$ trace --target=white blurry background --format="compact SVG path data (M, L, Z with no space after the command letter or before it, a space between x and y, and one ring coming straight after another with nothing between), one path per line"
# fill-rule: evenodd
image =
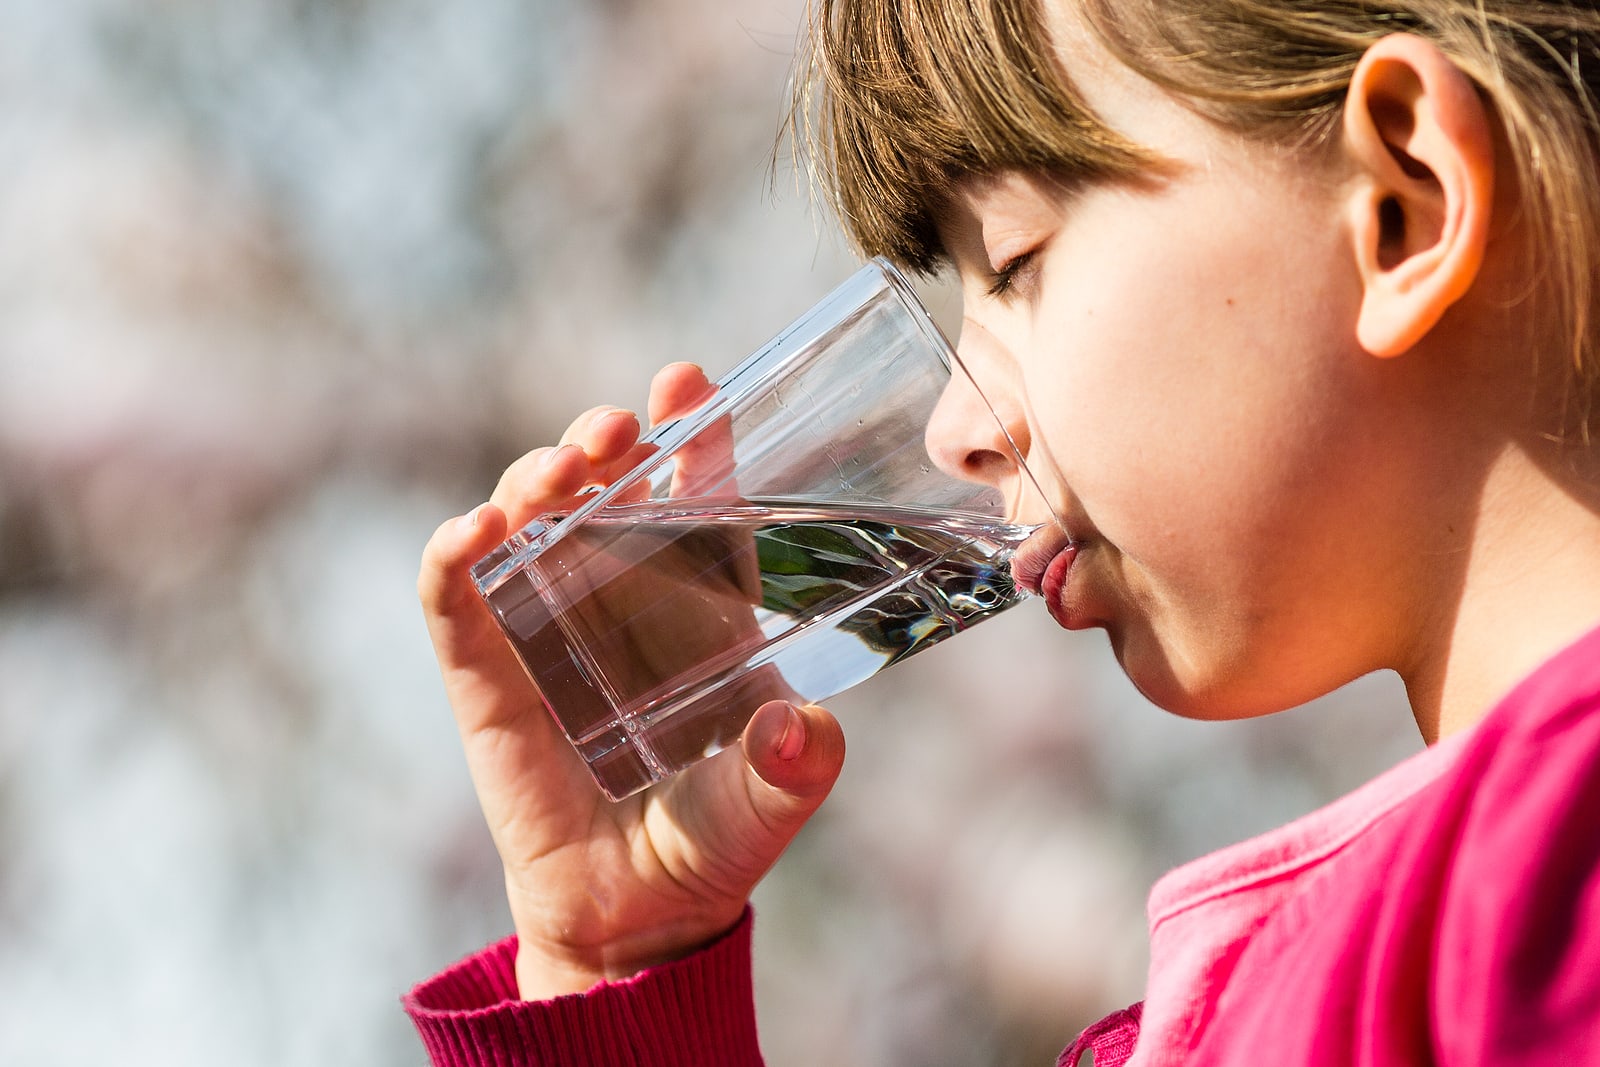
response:
M799 0L451 0L53 0L0 4L0 1063L13 1064L422 1064L397 998L409 985L509 929L496 862L477 812L413 599L417 555L435 524L484 498L502 466L595 402L639 403L653 368L686 357L723 371L848 273L853 261L773 150L800 15ZM1132 694L1097 635L1064 635L1030 604L835 701L853 750L837 794L758 894L758 999L772 1065L1048 1064L1079 1027L1140 995L1145 889L1164 868L1316 806L1419 746L1392 681L1366 681L1315 706L1254 724L1186 724Z

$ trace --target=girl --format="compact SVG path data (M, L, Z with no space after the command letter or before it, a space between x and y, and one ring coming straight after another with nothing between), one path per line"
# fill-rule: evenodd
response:
M1094 1049L1097 1063L1600 1063L1600 450L1594 443L1600 262L1600 7L1540 0L835 0L817 10L798 114L856 244L922 271L952 264L964 290L961 350L1060 518L1019 552L1015 570L1065 629L1104 628L1129 678L1163 708L1202 719L1257 715L1291 707L1378 668L1401 674L1428 749L1330 808L1172 873L1152 891L1148 999L1092 1028L1061 1059ZM482 804L504 862L516 935L420 987L406 1001L436 1063L759 1063L749 988L747 894L829 790L844 755L840 728L822 708L763 705L734 751L620 806L603 802L545 714L466 580L466 568L514 528L621 469L640 431L634 415L606 407L579 417L557 447L535 450L508 470L488 504L441 527L426 550L419 588ZM929 436L946 468L1003 486L1016 476L982 420L946 407ZM697 402L707 387L698 369L675 364L656 377L647 414L659 420Z

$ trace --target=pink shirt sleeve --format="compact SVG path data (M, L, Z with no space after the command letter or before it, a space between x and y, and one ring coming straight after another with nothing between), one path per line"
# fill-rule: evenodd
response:
M515 937L496 943L414 988L403 1001L435 1067L529 1067L548 1064L574 1067L698 1067L709 1063L734 1067L761 1067L754 1012L750 963L751 914L748 909L738 924L719 940L683 960L657 967L622 981L602 983L585 993L535 1003L519 1000L514 975Z

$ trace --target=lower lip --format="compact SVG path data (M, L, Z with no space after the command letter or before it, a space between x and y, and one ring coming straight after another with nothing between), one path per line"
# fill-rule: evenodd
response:
M1054 557L1040 579L1040 592L1053 619L1064 628L1071 630L1083 628L1083 624L1073 619L1067 611L1062 596L1078 551L1076 547L1070 546L1065 548Z

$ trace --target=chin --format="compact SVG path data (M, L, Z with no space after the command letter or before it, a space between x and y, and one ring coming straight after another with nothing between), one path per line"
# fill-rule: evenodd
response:
M1180 656L1145 634L1132 635L1108 628L1112 649L1123 671L1142 696L1161 709L1184 718L1207 721L1228 721L1255 717L1280 711L1300 703L1271 698L1237 658L1212 656L1199 651Z

